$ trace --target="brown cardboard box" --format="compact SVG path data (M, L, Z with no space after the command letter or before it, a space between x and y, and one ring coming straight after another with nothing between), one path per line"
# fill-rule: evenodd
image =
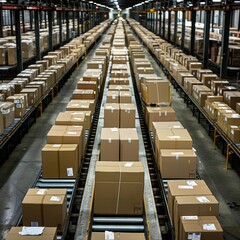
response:
M156 131L155 142L155 150L158 151L161 149L192 149L192 141L191 137L186 129L177 129L174 128L170 129L159 129Z
M201 82L202 80L202 75L205 74L210 74L213 72L209 69L198 69L197 72L197 76L196 76Z
M178 72L177 76L177 80L179 83L179 84L183 86L184 82L184 79L187 78L193 78L194 77L191 73L187 72Z
M96 92L98 91L98 85L96 81L78 81L77 85L77 89L83 89L81 90L86 89L84 90L88 89L93 90Z
M131 104L121 104L119 105L120 109L120 128L135 128L135 108L134 104L130 103Z
M94 100L96 97L96 92L93 90L87 90L79 89L75 89L72 95L72 99L78 99L82 100L80 99Z
M10 102L0 102L0 110L3 116L3 127L6 128L10 126L14 121L15 113L15 107L14 103Z
M146 107L146 111L145 115L146 123L148 127L149 131L153 131L153 127L152 123L154 122L169 121L175 121L176 119L176 114L173 108L171 107Z
M114 239L121 240L145 240L145 238L144 233L131 233L117 232L112 233L114 234ZM106 239L106 235L105 232L92 232L91 239L92 240L104 240Z
M27 84L24 89L29 89L27 88L32 89L37 89L36 94L36 100L40 99L44 90L43 91L42 85L37 84L34 82L30 82L32 83Z
M62 144L59 150L59 177L62 178L76 178L77 176L78 171L79 167L78 148L78 145L76 144Z
M137 130L134 128L121 128L120 130L119 128L120 138L120 161L139 161L139 140Z
M67 192L65 188L63 191L62 189L62 193L59 193L59 189L56 193L52 192L52 194L48 194L44 197L43 204L43 221L45 226L52 227L57 227L57 230L61 232L65 229L64 228L67 212L67 198L66 194Z
M119 103L132 103L132 96L130 91L119 91L120 97L119 95L120 100L119 98Z
M180 230L179 240L195 239L208 240L218 239L219 240L223 240L223 230L220 224L215 216L198 216L194 218L190 218L186 217L182 216L184 217L181 217Z
M57 228L55 227L45 227L43 231L43 234L35 236L33 236L27 235L23 236L18 233L22 231L22 227L12 227L8 233L6 240L44 240L57 240Z
M119 129L117 128L102 128L101 135L101 158L100 160L103 161L119 161L119 160L120 152L119 154L120 148L120 138Z
M225 91L237 91L237 88L233 86L229 86L225 85L226 86L219 86L217 92L218 95L223 95Z
M223 95L224 99L224 102L228 104L233 110L236 110L236 105L239 101L240 103L240 92L236 91L229 91L231 92L225 91Z
M205 105L205 101L206 101L208 96L213 96L213 93L211 92L199 92L198 98L198 102L201 107L204 107Z
M107 95L107 99L106 102L109 103L119 103L119 91L108 91Z
M219 78L218 77L216 74L202 74L202 80L203 84L210 88L211 88L212 82L213 81L214 81Z
M231 140L236 143L240 143L240 126L233 125L229 125L228 128L228 135Z
M21 92L19 93L27 93L28 95L28 104L29 106L34 105L37 101L38 93L38 89L36 88L23 88Z
M120 78L115 77L114 78L110 78L110 82L109 80L110 85L125 85L129 86L129 79L127 77L123 78L118 77Z
M59 150L61 146L61 144L46 144L42 150L42 174L43 178L59 178Z
M111 103L113 104L107 103L106 102L104 109L104 127L107 128L115 127L119 128L120 124L120 111L119 104Z
M67 104L66 109L66 111L91 111L92 113L90 106L90 102L83 102L80 100L81 101L76 100L72 100Z
M95 180L94 205L94 213L97 214L129 214L143 214L143 203L144 181L144 171L142 163L138 162L103 162L101 161L96 163Z
M228 81L224 81L215 80L211 81L211 90L213 91L214 95L218 95L217 94L218 87L223 87L221 86L229 85L229 82Z
M25 115L26 109L26 105L25 101L24 96L11 96L6 99L7 102L11 102L15 104L15 118L19 118L23 117L24 113Z
M205 196L212 195L211 191L203 180L175 180L173 181L169 181L168 184L168 203L169 213L173 221L174 219L174 207L175 197L178 196L201 196L201 195Z
M195 78L184 78L184 87L187 93L190 93L188 94L192 95L193 85L202 85L204 84Z
M127 85L109 85L109 91L121 91L119 92L125 91L129 91L129 86Z
M174 208L174 226L176 239L179 239L179 230L181 218L181 216L214 216L218 217L219 213L219 204L215 197L213 195L210 195L206 196L177 196L175 197Z
M196 178L196 165L197 157L195 153L192 149L179 149L175 150L167 149L160 149L159 154L159 158L157 164L159 168L161 175L162 178L177 178L181 179L186 178Z

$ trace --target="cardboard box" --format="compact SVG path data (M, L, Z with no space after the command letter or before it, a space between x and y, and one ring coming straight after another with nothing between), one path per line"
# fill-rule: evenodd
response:
M154 122L169 121L175 121L176 119L176 114L173 108L171 107L146 107L146 111L145 115L146 123L148 127L149 131L153 131L153 127L152 123Z
M212 82L213 81L219 78L218 77L216 74L202 74L202 80L203 84L210 88L211 88Z
M119 97L120 99L119 98L119 103L132 103L132 95L130 91L119 91L119 95L120 93Z
M223 230L220 224L215 216L197 216L192 218L182 216L181 219L179 240L195 239L210 240L214 239L223 240Z
M196 167L197 157L195 153L192 149L179 149L175 150L165 149L160 149L159 153L159 157L157 165L158 165L161 175L162 178L168 178L166 179L173 178L183 179L186 178L196 178Z
M11 102L0 102L0 110L2 114L3 118L3 128L7 128L8 127L14 122L15 112L15 104Z
M233 125L229 125L228 128L228 134L227 134L231 140L235 143L240 143L240 126Z
M57 240L57 228L55 227L45 227L42 234L41 235L31 236L23 236L18 233L22 231L22 227L12 227L8 233L6 240L43 240L41 239L48 240Z
M120 128L135 128L135 105L131 103L129 104L121 104L119 105L120 109Z
M100 144L101 161L119 161L120 157L120 138L119 129L117 128L102 128L101 135L101 146Z
M104 127L107 128L112 128L114 127L119 128L120 126L120 111L119 104L111 103L113 104L107 103L106 102L104 109Z
M188 94L192 95L193 85L202 85L204 84L195 78L184 78L184 87L187 93L190 93Z
M94 214L112 214L116 215L127 214L143 214L143 204L144 182L144 171L142 163L138 162L96 162L95 180L94 203Z
M23 216L23 222L24 226L38 226L55 227L59 228L57 230L62 232L63 230L67 212L67 197L66 199L67 189L39 189L29 189L22 202Z
M78 111L76 112L83 111L91 111L92 114L90 103L91 102L83 102L80 100L81 101L76 100L72 100L67 104L66 109L66 111Z
M107 99L106 102L109 103L119 103L119 91L108 91L107 95Z
M202 81L202 75L205 74L212 74L212 70L208 69L199 69L198 68L196 77L201 81Z
M213 195L203 196L199 195L201 196L177 196L175 197L174 208L174 226L176 239L179 239L179 230L181 218L183 216L214 216L218 217L219 213L219 204L215 197Z
M121 91L119 92L125 91L129 91L129 86L127 85L109 85L109 91Z
M236 91L229 91L231 92L225 91L223 95L224 99L224 102L228 104L233 110L236 110L236 105L239 101L240 103L240 92Z
M113 235L114 235L114 239L121 240L145 240L145 238L144 233L130 233L118 232L114 232ZM106 238L106 233L104 232L92 232L91 239L92 240L105 240Z
M43 174L44 178L76 178L78 171L79 167L78 146L77 144L46 144L44 148L42 150L42 166Z
M28 94L28 105L31 106L35 104L37 102L38 98L38 89L34 88L23 88L21 92L20 92L21 94L24 93Z
M217 94L218 87L222 87L227 85L230 83L228 81L224 81L214 80L212 81L211 82L211 90L213 91L214 95L218 95Z
M87 90L91 89L89 90L94 90L96 93L98 90L98 85L96 81L78 81L77 84L77 89L82 89L83 91L83 89Z
M207 196L212 195L211 191L210 190L206 184L204 180L175 180L173 181L169 181L168 184L168 205L170 217L174 220L174 207L175 197L178 196L202 196L200 195Z
M72 95L72 99L78 99L83 100L81 99L85 100L83 99L90 100L94 100L96 97L96 92L93 90L87 90L79 89L75 89Z
M121 128L120 130L119 128L120 138L120 161L139 161L139 140L137 130L134 128Z

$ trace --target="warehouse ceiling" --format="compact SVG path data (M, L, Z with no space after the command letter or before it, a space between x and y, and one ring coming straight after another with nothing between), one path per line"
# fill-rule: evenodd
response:
M143 1L139 0L116 0L118 1L114 0L93 0L94 2L105 5L112 8L116 8L116 6L115 2L118 2L118 4L121 9L125 9L141 2Z

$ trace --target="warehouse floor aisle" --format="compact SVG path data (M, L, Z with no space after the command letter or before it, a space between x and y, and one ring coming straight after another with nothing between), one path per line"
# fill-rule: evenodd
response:
M12 225L16 225L17 220L21 214L21 202L26 193L28 188L32 186L40 171L41 167L41 150L46 141L46 136L49 130L54 123L59 112L64 111L68 102L71 97L74 90L75 90L77 81L82 75L86 69L87 62L93 57L94 51L100 43L98 43L82 62L78 68L73 73L68 81L63 87L60 92L44 111L42 117L37 119L37 122L31 128L29 132L22 140L21 144L17 146L10 156L0 168L0 194L1 198L0 205L0 239L4 239L7 229L10 229Z
M219 149L213 150L213 140L208 135L207 131L198 123L197 118L193 117L190 109L186 107L186 105L181 97L180 97L173 88L172 95L172 105L176 112L177 118L189 132L193 140L193 147L197 150L198 160L198 165L197 167L200 177L205 180L207 184L220 203L220 220L221 224L224 229L227 240L233 240L240 239L240 207L232 209L229 207L227 203L235 202L240 205L240 192L239 188L240 184L240 178L234 170L225 170L225 158ZM156 73L164 78L166 78L161 69L146 49L146 53L152 64L155 69Z

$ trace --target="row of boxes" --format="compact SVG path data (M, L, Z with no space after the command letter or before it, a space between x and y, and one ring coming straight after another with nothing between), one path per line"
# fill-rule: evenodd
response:
M187 130L183 128L180 122L162 122L158 121L152 123L153 129L153 136L155 155L158 167L163 178L182 178L188 180L174 180L168 181L168 205L169 213L173 223L176 240L199 239L204 239L208 240L217 239L223 239L223 231L218 221L219 211L219 204L206 184L203 180L195 180L196 176L196 154L192 147L192 140ZM188 57L180 50L174 49L172 45L167 43L163 40L151 40L150 36L155 35L143 27L133 24L136 22L132 20L132 26L140 37L149 47L157 56L163 64L169 69L171 68L171 72L176 75L178 69L180 69L178 80L181 85L185 85L185 89L189 92L194 95L196 99L201 105L205 106L205 101L202 100L202 93L206 93L209 88L201 83L193 84L200 81L194 78L193 74L197 74L200 66L194 58ZM210 101L214 98L211 95L204 97ZM189 74L185 69L193 71ZM161 47L161 51L154 50ZM174 54L177 59L171 58ZM185 65L182 68L180 64Z

